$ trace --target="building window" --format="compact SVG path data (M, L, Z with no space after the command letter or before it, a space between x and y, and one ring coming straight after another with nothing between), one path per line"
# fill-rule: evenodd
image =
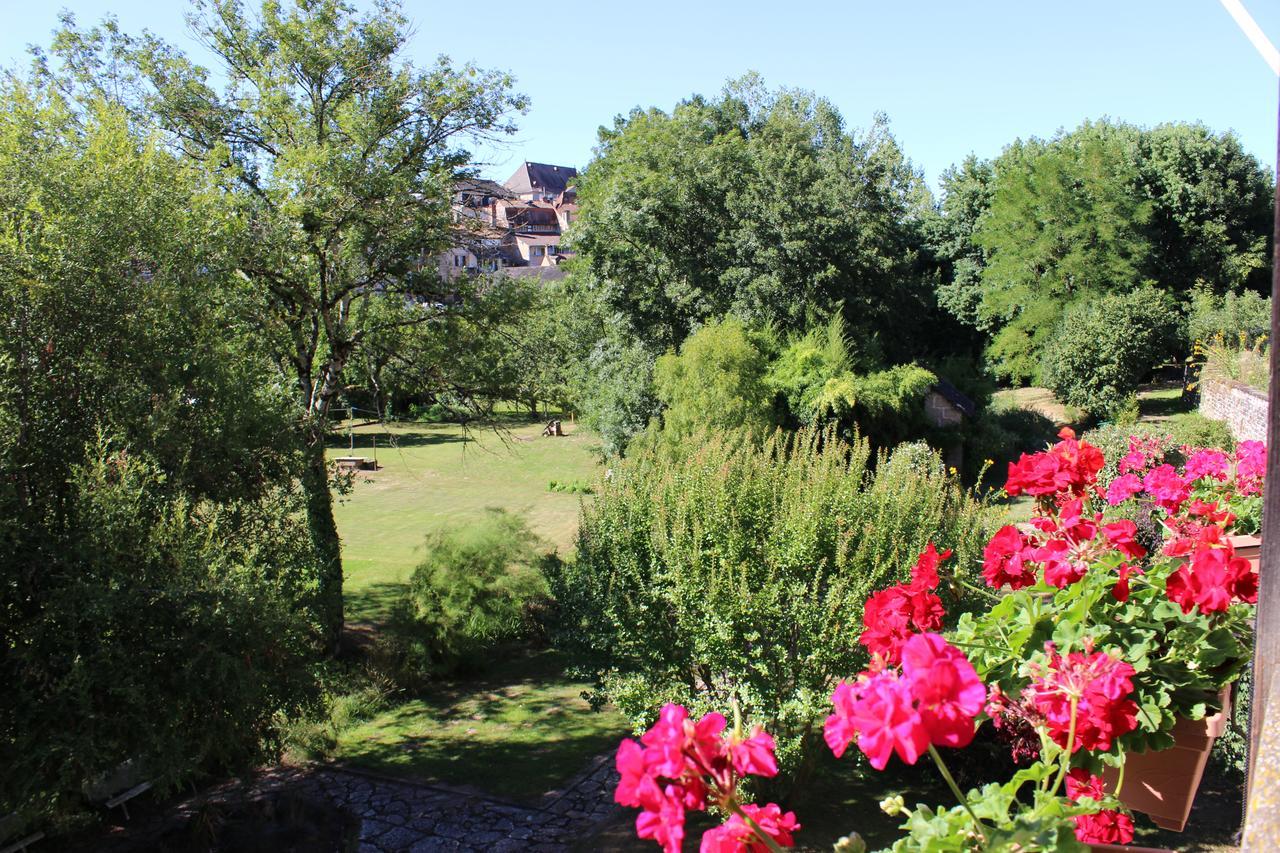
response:
M464 263L464 256L454 254L453 258L455 267L462 267Z
M530 247L530 257L541 257L544 255L545 249L543 246L539 246L535 245Z
M553 255L558 254L559 250L559 246L554 244L547 247L547 254Z

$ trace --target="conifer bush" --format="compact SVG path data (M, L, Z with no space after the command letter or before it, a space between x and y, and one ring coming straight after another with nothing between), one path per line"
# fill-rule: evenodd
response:
M801 771L819 735L827 699L838 675L867 662L858 642L863 604L870 591L895 580L930 540L951 542L963 566L975 566L989 527L987 508L963 490L936 454L922 445L905 445L896 453L873 456L865 438L846 443L830 430L776 433L761 444L726 435L696 433L674 458L660 448L645 448L615 469L595 501L584 508L576 560L553 566L547 576L559 609L558 640L597 682L596 701L612 701L640 727L667 701L704 711L737 703L747 721L766 725L777 739L784 770Z
M403 674L436 675L483 669L499 645L527 638L538 629L535 615L546 603L546 587L541 564L548 558L538 550L538 540L523 518L495 509L488 512L482 519L462 527L444 529L428 536L425 558L414 571L404 598L397 610L393 637L403 658Z

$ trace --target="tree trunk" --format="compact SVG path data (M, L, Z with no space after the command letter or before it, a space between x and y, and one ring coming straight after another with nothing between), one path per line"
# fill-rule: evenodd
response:
M340 541L333 513L333 506L324 451L324 429L308 430L307 443L308 462L302 485L305 491L309 534L319 562L315 608L316 616L322 632L322 641L330 654L336 654L339 648L344 623L343 574L341 559Z

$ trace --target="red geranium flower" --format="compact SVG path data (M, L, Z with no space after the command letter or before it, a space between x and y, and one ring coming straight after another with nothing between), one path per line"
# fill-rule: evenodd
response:
M935 630L941 627L945 613L940 597L931 592L939 583L937 566L951 555L950 549L940 554L932 543L920 554L912 571L911 581L876 592L865 602L863 614L864 630L858 640L872 655L879 655L884 662L895 666L900 660L902 646L914 633Z
M1128 520L1121 520L1103 525L1103 532L1109 544L1129 557L1135 559L1140 559L1146 555L1147 551L1143 546L1136 542L1137 528L1135 522Z
M1126 844L1133 840L1134 828L1132 820L1127 814L1114 810L1103 810L1093 814L1079 815L1074 818L1076 838L1084 844Z
M1050 735L1059 746L1066 748L1072 725L1072 704L1075 712L1074 739L1071 750L1105 751L1110 749L1113 739L1136 728L1137 703L1132 699L1134 669L1127 663L1102 652L1073 652L1064 658L1050 649L1049 667L1026 689L1027 700L1043 718Z
M1234 600L1257 603L1257 575L1247 559L1234 557L1234 551L1229 542L1224 542L1222 547L1216 547L1202 540L1196 546L1189 562L1182 565L1167 580L1166 593L1171 600L1180 605L1185 614L1198 607L1203 614L1226 611Z
M1086 797L1101 803L1105 797L1104 779L1089 772L1086 768L1077 767L1071 769L1067 776L1066 783L1066 790L1069 801L1075 802Z
M1006 585L1015 590L1036 584L1037 579L1034 567L1029 565L1027 551L1029 544L1017 528L1011 525L1005 525L988 542L983 551L983 577L991 587L998 589Z

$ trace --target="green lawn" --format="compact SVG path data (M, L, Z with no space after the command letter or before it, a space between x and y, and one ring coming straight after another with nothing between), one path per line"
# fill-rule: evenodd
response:
M353 491L336 506L335 513L343 545L348 620L375 623L421 558L421 546L427 533L446 524L464 524L494 506L525 517L534 531L563 553L572 547L582 495L548 491L550 480L594 482L601 474L592 448L599 443L595 436L566 423L567 437L541 437L541 425L516 425L497 432L487 427L464 428L455 424L399 424L362 426L354 429L354 455L373 456L376 439L377 472L359 472ZM330 457L350 454L346 433L338 432L330 442Z
M521 652L495 666L480 679L441 684L340 734L336 757L381 773L474 788L490 794L528 802L559 786L584 768L589 758L612 749L629 732L623 717L609 708L594 713L580 694L587 685L564 676L565 660L555 652L545 651L532 654Z
M583 495L549 490L549 482L594 484L602 473L595 454L596 436L565 423L567 437L541 437L542 424L514 424L501 428L424 424L365 425L352 429L353 449L344 430L336 431L329 445L329 457L352 455L371 457L376 453L379 470L357 474L353 490L334 509L343 547L347 620L376 630L421 557L426 534L445 525L463 525L495 507L523 516L548 546L567 553L573 545ZM553 652L517 651L475 679L439 684L413 695L397 694L392 705L368 719L342 728L328 757L386 774L467 787L527 802L562 784L586 766L590 758L614 747L626 731L625 721L611 708L594 713L580 695L589 685L565 676L565 659Z

